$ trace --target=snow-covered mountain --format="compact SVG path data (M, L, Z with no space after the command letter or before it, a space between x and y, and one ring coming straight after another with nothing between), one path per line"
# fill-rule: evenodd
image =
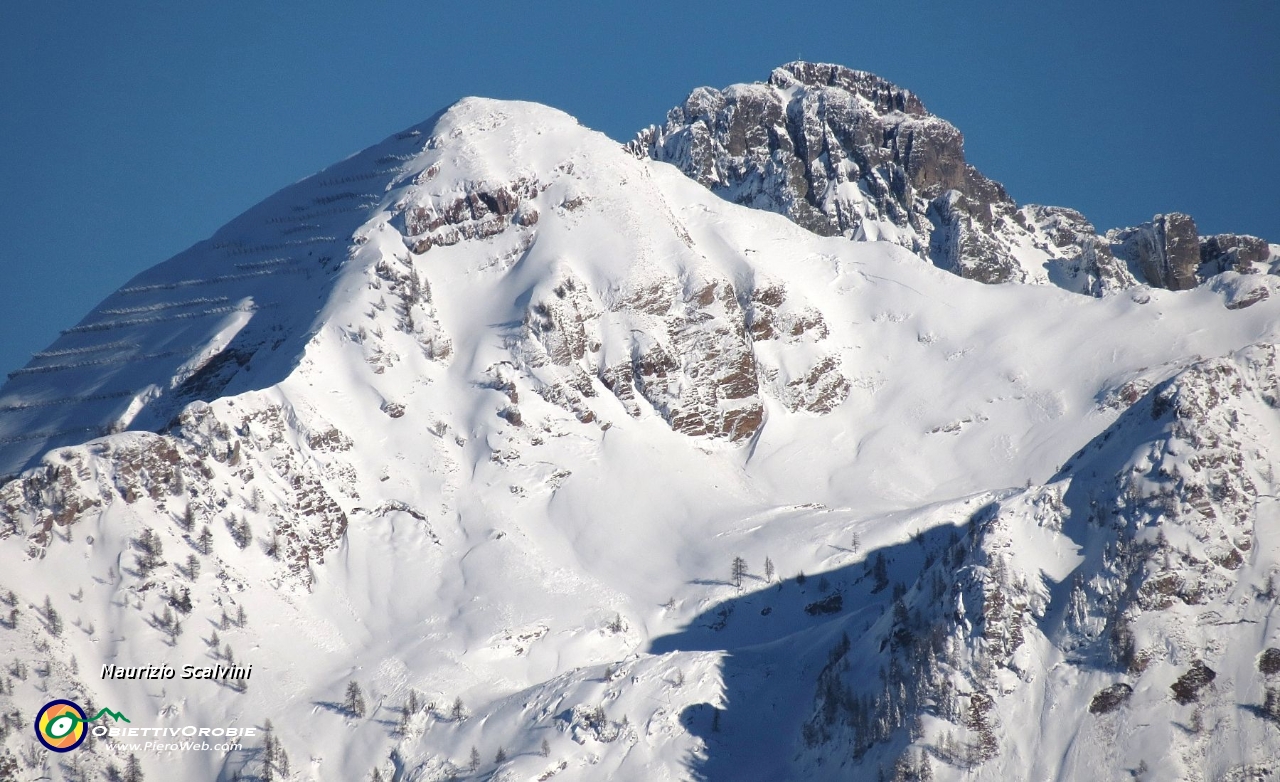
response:
M793 63L766 84L697 91L668 123L625 148L558 111L534 104L471 99L284 190L111 296L0 388L0 631L0 778L92 779L133 762L151 779L435 780L440 779L1254 779L1273 772L1280 749L1274 571L1280 566L1278 316L1273 248L1236 237L1199 238L1178 215L1103 237L1070 210L1013 206L1000 187L964 164L957 133L909 94L866 73ZM150 752L98 740L64 755L39 749L30 724L39 706L57 697L124 712L137 727L252 725L257 733L235 752ZM103 665L253 665L250 680L104 680ZM1185 273L1188 248L1226 262ZM997 243L987 267L962 248ZM948 203L960 222L932 222Z

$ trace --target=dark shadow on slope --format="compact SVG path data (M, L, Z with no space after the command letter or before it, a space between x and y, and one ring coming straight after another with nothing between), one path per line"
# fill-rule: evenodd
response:
M682 725L705 742L705 753L689 758L688 765L695 778L712 782L776 782L798 778L793 760L811 738L805 724L815 718L823 720L818 703L819 677L847 635L850 676L868 683L868 691L879 688L880 667L894 654L916 642L904 637L905 629L894 624L894 602L942 561L943 552L960 547L970 534L968 525L954 523L933 527L908 541L866 553L861 561L827 572L790 578L771 584L750 576L742 593L703 612L679 633L654 639L651 653L722 651L723 703L692 705L681 714ZM878 748L857 758L834 737L824 755L841 758L839 769L829 771L838 778L875 780L884 760L907 745L905 735L891 737ZM990 505L969 518L990 511Z
M1070 648L1068 663L1090 669L1125 670L1124 658L1133 652L1124 652L1126 629L1117 619L1125 606L1135 601L1143 580L1138 574L1120 575L1124 580L1122 594L1116 597L1094 593L1091 582L1099 573L1115 580L1118 566L1107 562L1126 559L1117 552L1124 551L1138 561L1139 574L1146 553L1135 540L1144 515L1159 521L1165 512L1145 497L1127 496L1125 478L1135 454L1145 449L1160 453L1177 424L1177 414L1162 396L1182 378L1182 372L1156 385L1122 412L1112 424L1072 455L1048 482L1069 481L1061 502L1065 510L1061 533L1077 546L1083 561L1074 569L1072 577L1050 586L1049 607L1040 625L1053 643ZM1115 602L1105 628L1098 636L1068 638L1073 632L1067 619L1074 589L1080 589L1087 604L1105 606Z

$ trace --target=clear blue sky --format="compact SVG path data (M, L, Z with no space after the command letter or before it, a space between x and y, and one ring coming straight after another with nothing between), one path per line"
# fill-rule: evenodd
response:
M969 161L1005 184L1016 200L1078 207L1101 228L1138 223L1160 211L1192 213L1204 232L1238 231L1280 240L1280 3L1270 0L1136 2L1132 0L917 2L906 0L806 3L695 0L679 2L442 3L423 0L125 0L106 2L3 2L0 22L0 373L17 367L132 275L180 251L277 189L470 95L533 100L556 106L621 141L662 116L694 87L766 79L772 67L798 57L870 70L906 86L966 134Z

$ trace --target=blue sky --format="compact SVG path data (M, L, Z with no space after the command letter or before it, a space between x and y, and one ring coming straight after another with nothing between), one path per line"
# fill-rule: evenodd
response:
M969 160L1008 188L1016 200L1078 207L1101 228L1133 224L1165 211L1187 211L1205 232L1240 231L1280 241L1280 4L1272 0L1149 3L1084 0L953 2L666 2L446 3L404 0L124 0L107 4L50 0L0 6L0 221L0 371L15 369L129 277L189 246L267 195L468 95L535 100L563 109L621 141L662 116L696 86L763 80L775 65L798 58L836 62L877 73L917 92L929 108L964 131Z

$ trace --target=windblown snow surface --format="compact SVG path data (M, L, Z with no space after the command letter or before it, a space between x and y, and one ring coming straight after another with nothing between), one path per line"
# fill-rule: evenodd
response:
M472 99L280 192L198 245L130 281L0 389L0 539L0 622L0 710L6 717L0 764L15 779L97 779L135 754L147 779L446 780L961 780L1261 779L1280 770L1274 671L1280 670L1273 575L1280 561L1280 504L1276 504L1278 295L1230 308L1244 285L1274 292L1280 277L1225 273L1188 292L1137 287L1095 299L1050 286L980 284L939 270L896 244L817 237L777 215L727 203L667 164L638 159L562 112L529 103ZM30 723L41 704L59 696L125 713L135 726L236 725L260 730L236 752L143 751L101 740L62 756L37 748ZM245 691L225 682L102 680L102 665L227 664L253 665ZM287 775L262 747L265 720L289 758ZM363 717L346 708L350 681L363 690Z

